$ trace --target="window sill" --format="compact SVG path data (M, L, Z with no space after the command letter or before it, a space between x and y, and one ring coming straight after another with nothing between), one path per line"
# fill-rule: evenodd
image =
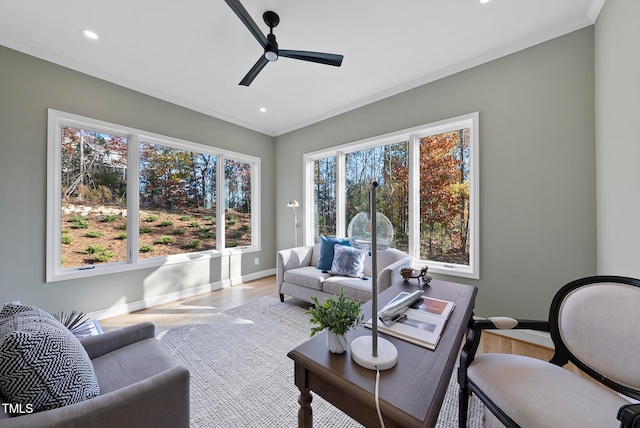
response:
M139 259L137 263L119 262L102 265L95 265L64 269L57 270L47 277L47 283L57 282L80 278L86 278L100 275L111 274L178 264L218 258L234 254L241 254L260 251L260 248L252 246L241 247L219 251L216 250L173 255L165 257L157 257L146 259Z

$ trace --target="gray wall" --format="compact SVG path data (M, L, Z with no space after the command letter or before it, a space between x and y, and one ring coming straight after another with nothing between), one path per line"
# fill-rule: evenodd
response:
M19 300L52 311L77 309L88 312L221 281L226 279L272 269L274 265L275 235L274 214L274 139L270 137L136 92L0 46L0 302ZM241 256L228 257L47 284L45 280L46 200L46 170L47 108L56 109L164 135L253 155L261 158L262 234L262 251ZM253 264L256 257L260 259L260 265Z
M476 111L480 114L480 281L441 276L442 279L477 285L479 290L475 312L480 315L508 315L528 318L546 318L551 299L557 290L568 281L596 273L595 131L594 126L594 28L589 27L539 45L276 138L276 197L277 249L292 247L291 225L292 213L285 203L291 199L302 199L302 154L309 152Z
M640 110L640 27L637 22L640 11L640 3L636 0L611 0L606 2L596 22L595 41L595 64L597 184L598 273L624 275L640 278L640 264L638 260L640 241L640 230L638 226L640 207L640 134L638 130Z

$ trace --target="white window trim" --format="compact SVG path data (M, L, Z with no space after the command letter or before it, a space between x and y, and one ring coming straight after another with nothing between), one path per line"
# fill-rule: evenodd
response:
M52 282L87 277L220 257L227 254L261 251L260 190L260 167L261 159L253 156L166 136L60 111L49 108L48 113L47 167L47 225L46 248L46 282ZM216 156L217 165L224 165L224 159L231 159L251 164L251 233L252 243L248 246L224 248L225 221L219 222L216 233L217 249L197 252L176 254L164 257L140 258L137 249L139 245L139 224L137 215L127 215L127 230L131 231L127 239L128 252L126 261L113 262L86 267L62 268L60 262L62 253L60 238L62 230L61 217L61 130L61 126L72 126L89 129L127 138L129 142L128 147L127 190L127 213L137 213L139 209L139 192L128 189L139 189L139 164L138 160L139 140L191 151L195 151ZM224 168L217 167L217 199L223 203L216 203L216 218L225 219Z
M336 156L336 203L337 207L336 228L336 236L344 237L346 232L345 215L345 175L344 167L346 153L403 141L409 141L409 211L410 231L408 244L410 256L415 260L416 267L427 265L430 273L442 274L475 279L480 278L479 265L479 153L479 112L469 114L365 139L305 154L303 157L304 185L303 191L304 213L302 229L304 245L314 245L315 229L313 202L314 195L313 178L313 162L319 159ZM432 261L419 260L420 248L415 231L419 230L420 195L419 190L419 138L444 133L466 127L470 128L470 199L469 204L470 222L469 226L470 246L470 258L468 266Z

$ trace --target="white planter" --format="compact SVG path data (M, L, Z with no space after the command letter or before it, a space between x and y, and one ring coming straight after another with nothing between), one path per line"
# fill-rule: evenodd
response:
M347 339L347 334L339 335L327 330L327 345L331 353L337 354L341 354L345 352L347 348L348 344Z

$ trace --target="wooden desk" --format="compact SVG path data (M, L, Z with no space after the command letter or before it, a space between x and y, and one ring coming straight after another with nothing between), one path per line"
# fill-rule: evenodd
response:
M431 427L435 426L468 322L471 317L477 291L476 287L461 284L432 280L430 285L424 287L424 295L455 302L456 306L435 351L429 350L381 333L379 335L392 342L398 350L398 364L391 369L381 372L380 383L380 407L386 427ZM311 390L368 428L380 426L375 407L374 390L376 372L361 367L351 359L350 348L342 355L330 354L326 342L326 331L288 352L288 356L295 361L295 382L300 391L299 400L298 427L312 428ZM417 287L417 280L401 281L378 295L379 309L402 291L414 291ZM349 331L349 341L359 336L371 334L371 330L359 325L355 330ZM372 315L371 301L363 305L365 321Z

